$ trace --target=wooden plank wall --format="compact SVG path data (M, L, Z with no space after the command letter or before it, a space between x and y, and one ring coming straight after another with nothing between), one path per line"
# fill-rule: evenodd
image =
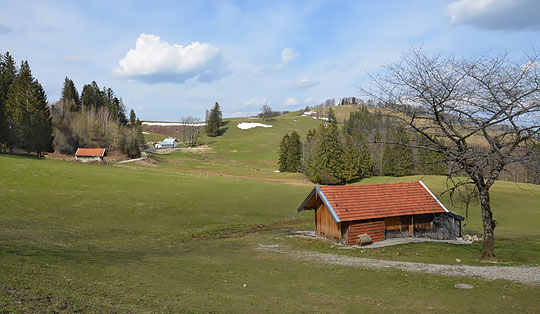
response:
M332 218L330 213L326 208L324 204L320 204L322 205L316 210L316 235L321 236L339 241L341 240L341 229L340 225L335 222Z
M380 219L367 220L351 223L348 227L348 237L347 241L349 245L353 245L357 244L357 239L358 235L363 234L369 234L374 242L379 241L385 240L385 223L383 219Z

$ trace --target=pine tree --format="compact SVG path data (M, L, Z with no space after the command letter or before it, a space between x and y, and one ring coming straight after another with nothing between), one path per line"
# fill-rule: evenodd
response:
M360 151L358 147L354 142L351 136L346 135L344 138L344 142L342 160L342 165L343 165L341 173L337 176L345 182L349 182L358 179L360 176Z
M301 169L302 157L302 145L300 137L296 131L293 131L290 136L288 145L287 154L287 172L297 172Z
M82 106L86 109L92 108L93 109L97 109L103 106L105 97L104 93L100 89L98 85L94 80L92 83L84 85L81 95L81 100Z
M318 182L324 184L338 184L344 182L343 175L343 160L344 148L340 138L341 134L335 123L330 123L328 124L322 124L317 133L317 139L314 150L314 161L313 165L314 169L311 179L314 182Z
M290 141L289 135L286 133L282 139L281 144L280 142L279 158L278 163L280 172L287 172L289 168L288 157L289 157L288 152Z
M81 104L78 92L73 81L67 77L66 76L64 83L62 91L61 99L67 104L69 104L69 110L73 112L79 111L81 107Z
M383 175L396 176L403 176L412 175L414 167L412 149L408 146L410 141L406 132L403 129L399 128L395 130L388 130L386 144L383 153L382 161L383 167Z
M133 109L132 110L131 108L129 117L130 125L135 127L136 123L137 118L135 113Z
M7 109L8 118L12 131L10 138L10 145L17 146L25 149L29 153L35 151L39 155L43 152L52 151L52 126L50 112L46 100L46 96L42 86L38 81L33 78L29 65L27 61L22 61L19 72L9 90L6 109Z
M214 137L219 135L220 128L223 124L222 118L222 114L218 102L216 102L215 105L210 112L209 116L205 130L207 135L211 137Z
M16 64L14 58L7 51L5 55L0 54L0 151L2 148L2 146L7 145L9 137L8 130L9 132L7 118L6 105L8 94L9 89L12 84L16 78L17 72Z
M426 138L422 136L418 139L418 143L420 147L424 147L427 149L418 149L418 171L424 174L439 175L444 175L446 172L444 162L444 155L441 153L431 149L437 148L429 142Z
M362 178L372 176L374 172L374 164L372 159L370 150L369 149L365 143L360 144L359 155L360 174Z
M328 112L328 121L332 123L337 123L337 119L335 115L334 111L331 106Z

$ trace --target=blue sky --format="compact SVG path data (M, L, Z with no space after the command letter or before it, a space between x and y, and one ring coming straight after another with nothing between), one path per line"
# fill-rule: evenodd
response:
M540 49L540 0L459 0L389 1L313 1L29 1L2 1L0 16L0 52L10 51L18 61L27 58L34 74L45 87L50 103L58 100L65 75L74 80L80 92L84 84L96 80L100 86L111 87L142 119L175 121L190 115L203 118L205 110L218 101L226 117L255 115L265 103L277 110L289 110L319 103L326 99L360 95L356 87L369 83L368 73L377 73L385 62L395 61L407 49L421 45L427 50L444 52L462 56L485 52L494 53L505 51L518 58L533 47Z

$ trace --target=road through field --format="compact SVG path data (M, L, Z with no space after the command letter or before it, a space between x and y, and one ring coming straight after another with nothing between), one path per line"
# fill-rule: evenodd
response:
M540 267L536 266L487 266L453 265L430 264L384 260L346 256L308 251L302 251L294 250L284 245L274 244L269 245L259 244L258 249L283 254L291 258L309 262L313 262L323 264L353 267L384 269L392 268L404 271L429 274L462 277L477 277L489 280L507 280L524 284L536 285L540 285Z

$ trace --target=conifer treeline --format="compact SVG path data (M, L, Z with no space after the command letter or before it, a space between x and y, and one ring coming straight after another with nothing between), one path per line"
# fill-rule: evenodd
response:
M322 123L318 129L309 130L304 143L299 145L300 139L292 141L293 136L297 138L296 132L284 136L280 145L279 160L280 171L293 172L304 172L314 183L329 184L342 184L373 175L404 176L417 173L428 174L443 174L445 169L442 163L443 156L432 151L416 150L411 149L408 145L413 140L405 130L390 123L390 119L380 111L371 114L365 106L360 106L358 111L352 112L341 129L338 127L334 114L328 123ZM299 157L299 162L293 164L299 166L290 166L290 160L297 161Z
M51 117L47 103L46 95L42 86L32 75L28 61L22 61L18 69L14 59L8 52L4 55L0 54L0 145L1 150L11 150L15 147L23 149L30 155L31 152L35 152L40 156L45 152L53 152L52 137L52 128Z
M0 150L7 150L11 151L15 148L24 149L27 153L36 152L38 156L45 152L51 152L55 149L60 152L72 154L78 147L102 147L121 150L128 155L133 157L140 155L139 146L144 143L140 123L132 109L130 115L130 121L126 118L125 107L121 99L117 97L112 89L103 87L101 90L96 82L84 85L80 96L72 80L66 77L63 87L61 99L53 105L48 104L43 87L32 75L29 64L24 60L18 69L13 58L8 52L4 55L0 54Z

